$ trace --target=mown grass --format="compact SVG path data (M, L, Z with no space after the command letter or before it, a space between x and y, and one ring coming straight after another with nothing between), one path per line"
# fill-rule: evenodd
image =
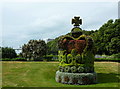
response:
M55 80L55 73L58 69L58 62L18 62L12 61L10 62L3 62L2 65L3 66L2 69L3 69L2 74L3 84L2 82L3 87L118 87L119 82L118 81L120 80L120 76L118 72L118 67L119 63L115 62L95 62L95 70L98 74L98 84L84 85L70 85L58 83Z

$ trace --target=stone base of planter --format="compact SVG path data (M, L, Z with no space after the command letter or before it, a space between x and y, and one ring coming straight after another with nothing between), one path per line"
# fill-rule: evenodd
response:
M78 85L82 85L93 84L97 83L97 74L95 72L91 73L70 73L57 71L56 74L56 78L55 76L56 82L57 82L65 84L69 84Z

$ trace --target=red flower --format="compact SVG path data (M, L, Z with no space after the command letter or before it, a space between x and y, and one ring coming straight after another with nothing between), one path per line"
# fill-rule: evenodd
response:
M81 54L83 51L86 45L86 41L84 40L70 40L68 43L67 48L68 46L68 52L71 52L72 49L76 49L79 54Z

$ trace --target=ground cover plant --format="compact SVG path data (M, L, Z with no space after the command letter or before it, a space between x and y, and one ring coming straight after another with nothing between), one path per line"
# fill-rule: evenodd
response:
M55 80L55 73L58 69L58 62L23 62L9 61L7 61L2 62L2 67L3 71L2 72L2 80L3 78L2 85L4 87L118 87L119 82L120 78L120 74L118 72L118 66L120 63L116 62L95 62L95 70L98 74L98 84L84 85L70 85L58 83Z

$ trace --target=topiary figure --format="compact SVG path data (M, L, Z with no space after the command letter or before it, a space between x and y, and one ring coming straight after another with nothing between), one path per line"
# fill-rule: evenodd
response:
M84 35L82 30L79 26L79 24L82 24L81 19L80 21L79 17L75 17L75 18L72 23L75 27L72 29L70 34L62 36L61 37L58 42L59 50L58 55L59 53L59 58L60 62L59 67L60 65L59 72L58 70L57 75L58 75L63 76L61 77L65 76L65 81L67 81L68 76L70 80L69 82L64 82L64 80L63 79L61 83L76 84L87 84L94 83L97 81L93 79L93 76L96 76L96 73L94 71L94 62L95 48L93 39L89 36ZM76 75L78 79L74 79L76 78Z

